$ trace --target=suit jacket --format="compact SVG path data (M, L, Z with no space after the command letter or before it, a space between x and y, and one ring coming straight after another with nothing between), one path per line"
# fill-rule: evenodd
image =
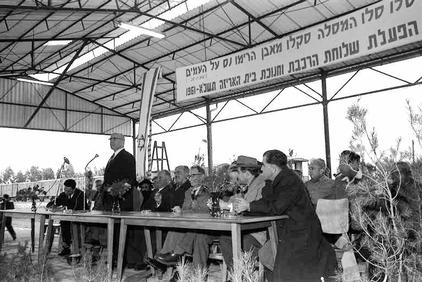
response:
M135 158L129 153L123 149L110 161L108 163L105 169L104 173L104 177L102 201L103 206L102 210L110 211L112 209L113 197L107 192L107 188L114 183L119 181L126 180L132 187L123 195L123 199L120 200L120 207L122 211L134 211L134 194L136 195L133 190L136 189L136 171Z
M174 207L173 202L173 198L174 188L172 183L171 183L166 186L165 186L160 192L158 188L153 189L148 199L142 207L143 210L150 210L155 211L170 212L173 207ZM161 193L162 197L161 205L157 207L156 203L154 198L157 193Z
M6 201L2 200L4 201L0 204L0 208L1 210L5 210L14 209L14 203L11 201Z
M59 206L64 206L72 210L83 210L84 196L84 192L77 188L76 187L70 199L68 196L65 192L60 193L56 200L56 205ZM88 203L86 201L85 205L86 209L89 209Z
M208 212L207 202L210 197L210 194L206 186L201 186L199 191L196 196L193 192L194 187L190 187L185 193L185 197L184 202L182 208L182 210L186 211L199 212Z
M182 207L184 202L185 196L186 191L191 187L191 184L189 180L188 180L178 187L175 186L174 192L173 195L173 206L177 206Z
M306 190L305 186L301 179L289 168L283 167L281 171L272 182L263 189L261 199L250 203L250 210L252 214L254 213L268 215L286 215L290 218L276 222L279 240L273 274L273 281L320 281L320 277L326 277L334 274L336 266L336 260L334 251L330 245L323 237L320 223Z
M104 173L104 181L103 183L104 187L109 186L115 182L120 181L126 179L133 187L136 182L136 170L135 159L133 155L123 149L110 161L107 164Z

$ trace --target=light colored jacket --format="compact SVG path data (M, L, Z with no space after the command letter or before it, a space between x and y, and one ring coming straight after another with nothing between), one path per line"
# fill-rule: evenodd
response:
M182 210L186 211L199 212L208 212L207 202L210 197L209 191L208 190L205 186L201 186L199 191L197 195L196 195L193 200L193 195L192 194L194 190L193 186L186 190L185 194L185 198L183 203Z
M249 185L247 191L243 197L248 203L258 200L262 198L262 190L265 186L265 180L262 175L260 175L253 179L253 180ZM262 245L266 242L267 238L267 231L265 230L261 231L252 233L250 234ZM237 195L235 195L231 197L229 202L232 202Z

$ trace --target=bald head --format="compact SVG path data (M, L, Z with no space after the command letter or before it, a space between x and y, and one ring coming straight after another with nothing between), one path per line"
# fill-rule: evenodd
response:
M124 144L125 140L123 134L119 133L112 133L110 136L109 141L110 139L110 146L113 151L116 151L124 147Z

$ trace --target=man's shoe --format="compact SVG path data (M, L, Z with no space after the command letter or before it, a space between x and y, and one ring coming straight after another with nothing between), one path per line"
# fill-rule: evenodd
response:
M65 248L57 255L62 256L67 256L71 254L71 252L69 248Z
M146 263L152 267L158 270L159 270L164 273L167 269L167 266L161 263L155 259L149 258L148 257L144 259L145 263Z
M148 266L146 263L137 263L136 265L135 263L134 270L140 271L143 271L147 270Z
M179 261L181 257L181 255L180 254L170 253L168 254L166 254L158 256L156 259L159 262L166 265L176 265Z

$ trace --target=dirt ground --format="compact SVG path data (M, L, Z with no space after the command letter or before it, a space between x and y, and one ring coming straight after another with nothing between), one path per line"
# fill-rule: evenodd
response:
M52 250L48 257L47 262L50 265L56 281L62 281L66 282L75 281L81 281L77 277L78 266L74 267L68 264L65 258L58 256L59 251L59 236L55 234ZM30 240L31 229L30 218L26 219L12 219L12 225L17 235L17 239L14 241L8 232L5 229L4 244L2 248L2 253L12 254L16 253L18 244L25 244L26 240L30 248ZM123 275L123 281L146 281L150 282L161 281L168 281L170 270L160 279L151 276L149 271L136 271L132 269L125 269ZM210 282L221 281L221 274L219 265L214 263L210 265L208 280ZM15 210L31 210L31 202L15 202ZM33 254L34 261L37 259L38 249L38 237L39 225L36 221L35 232L35 251ZM37 208L41 210L44 209L47 202L37 202ZM113 274L113 281L117 281L115 268Z

